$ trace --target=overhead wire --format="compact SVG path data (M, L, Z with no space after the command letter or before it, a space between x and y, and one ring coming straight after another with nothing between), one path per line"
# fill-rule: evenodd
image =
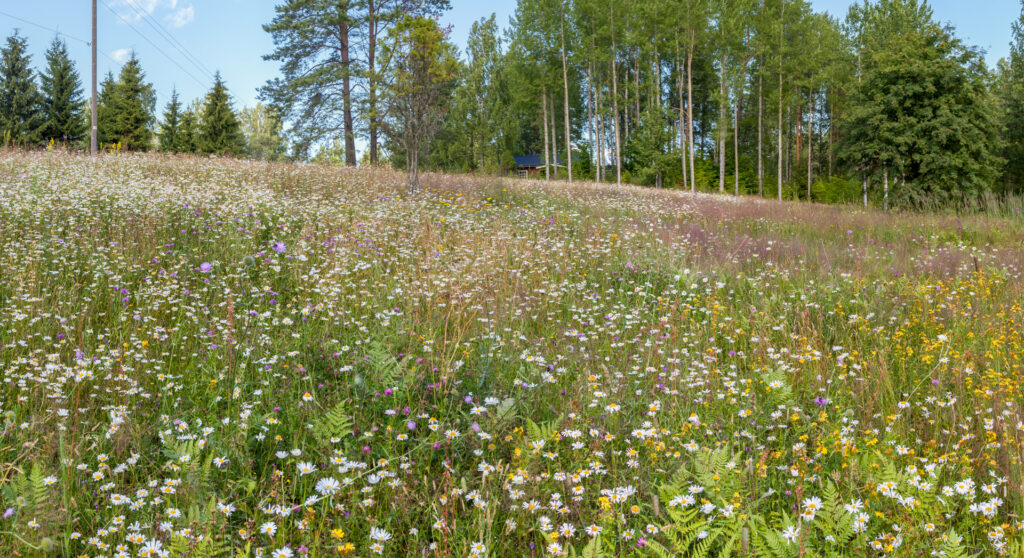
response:
M105 0L101 0L104 6L122 22L126 24L165 57L169 60L183 72L194 80L203 88L207 85L186 69L174 58L169 55L157 45L145 34L140 31L126 19L109 5Z
M139 19L144 20L148 26L154 30L172 46L182 54L187 62L191 64L198 70L211 80L214 78L214 73L209 69L168 31L164 27L154 20L150 14L136 6L134 2L130 0L126 0L124 3L135 12Z
M0 11L0 15L5 15L12 19L16 19L20 22L47 31L83 44L88 45L90 41L87 41L61 31L36 23L31 20L4 11ZM110 54L103 52L101 54L118 65L121 63L113 58Z

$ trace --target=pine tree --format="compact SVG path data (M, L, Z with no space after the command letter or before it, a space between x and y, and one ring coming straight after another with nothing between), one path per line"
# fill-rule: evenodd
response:
M42 111L45 121L42 131L42 139L73 144L85 138L87 128L85 115L82 110L84 99L80 78L69 56L65 43L56 37L46 53L47 67L46 72L41 75Z
M202 153L226 154L238 154L242 149L244 144L238 120L231 106L230 97L219 72L215 76L214 85L206 97L200 124L199 146Z
M120 142L123 149L134 150L148 150L152 134L150 127L154 119L153 114L155 102L155 94L151 84L144 82L145 77L138 60L134 55L122 66L118 81L113 88L109 119L108 141Z
M38 143L41 137L40 133L45 121L40 108L41 100L30 64L31 60L27 50L27 41L16 32L8 38L6 47L0 49L0 143L13 143L23 145Z
M159 134L159 146L161 151L174 151L178 145L179 141L181 118L181 107L177 91L173 89L171 98L165 110Z

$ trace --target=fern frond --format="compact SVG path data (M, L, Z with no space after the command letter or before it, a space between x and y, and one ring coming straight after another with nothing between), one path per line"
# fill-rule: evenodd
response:
M34 508L38 509L47 501L46 488L44 480L45 474L37 462L34 462L30 471L29 478L29 484L31 491L31 500Z
M942 555L948 558L967 558L970 556L962 544L963 540L954 530L950 530L946 535L945 540L942 545Z
M313 432L318 441L324 444L329 444L333 438L343 438L352 433L352 428L353 424L348 412L346 402L341 400L319 420L314 423L313 428Z

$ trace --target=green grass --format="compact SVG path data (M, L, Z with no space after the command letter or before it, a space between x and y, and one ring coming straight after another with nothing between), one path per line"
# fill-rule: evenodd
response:
M0 413L0 556L129 556L382 555L393 556L803 556L1022 555L1022 542L1022 272L1024 234L1014 221L992 216L900 214L622 187L426 175L424 193L407 196L398 173L131 154L90 159L63 154L3 152L0 156Z

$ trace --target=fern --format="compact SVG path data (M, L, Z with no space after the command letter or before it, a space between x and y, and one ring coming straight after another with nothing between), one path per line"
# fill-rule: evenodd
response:
M321 444L329 444L333 439L338 439L343 438L352 433L352 421L349 415L345 400L338 403L319 420L314 423L313 428L314 435Z
M833 483L829 481L824 488L822 495L823 504L822 508L818 513L813 523L821 532L823 536L831 535L835 540L835 545L841 548L847 544L853 537L853 517L843 509L840 493Z
M942 554L947 558L969 558L970 555L967 550L962 545L963 539L954 530L950 530L947 534L945 540L942 545Z
M379 342L373 341L368 352L369 360L368 364L372 369L370 376L373 382L375 389L380 390L390 388L405 387L406 381L404 363L399 361Z
M45 474L37 462L33 462L28 479L31 492L30 498L34 509L39 510L47 500L47 492L44 480Z
M187 538L176 534L171 537L168 548L168 555L172 558L215 558L229 554L231 549L221 537L209 536L195 543L191 543Z
M547 441L552 439L559 428L562 418L561 415L554 420L542 424L538 424L528 418L526 428L528 437L532 441L537 441L542 440Z
M600 537L593 537L578 554L573 547L570 547L570 557L575 558L610 558L610 554L606 553L602 548Z

